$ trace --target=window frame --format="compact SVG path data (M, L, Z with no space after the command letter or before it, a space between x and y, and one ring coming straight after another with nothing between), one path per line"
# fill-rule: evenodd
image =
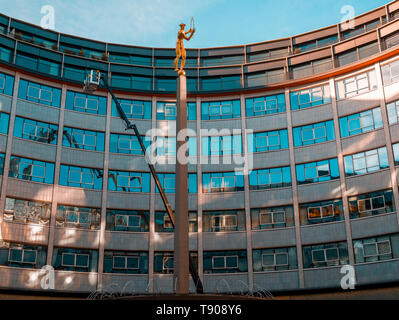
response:
M32 265L36 265L37 263L37 258L38 250L21 248L10 247L9 249L8 256L8 262L13 263L28 264ZM11 251L14 251L12 250L17 251L15 250L22 251L21 260L22 261L12 260L11 259ZM33 262L28 262L24 261L25 253L26 252L34 252L35 254L35 261Z
M140 255L128 255L122 256L124 255L113 255L112 258L113 263L112 264L112 269L115 270L140 270ZM125 267L116 267L115 264L115 258L124 258L125 262ZM127 263L129 258L137 258L137 267L131 268L133 267L128 267L128 265Z
M386 206L385 197L383 193L382 195L380 195L368 198L360 199L357 200L357 202L358 212L361 213L367 212L375 210L385 209ZM372 200L376 198L382 198L384 203L384 206L379 208L374 208L373 206L373 202ZM371 209L367 210L364 210L360 211L360 207L359 202L367 201L368 200L369 200ZM366 207L365 205L364 207Z
M25 176L29 176L33 178L41 179L45 179L46 175L46 166L32 163L24 162L23 160L25 159L21 159L21 161L19 161L18 168L18 176L20 175ZM29 165L31 169L30 172L30 174L23 173L20 172L21 164ZM43 168L43 175L42 177L33 175L34 167L39 167Z
M327 263L336 262L338 265L340 261L339 249L338 247L334 247L332 248L313 249L311 249L312 260L312 264L315 265L323 263L329 264ZM337 254L337 259L332 260L328 260L327 257L327 251L329 250L336 250ZM318 261L314 260L314 252L316 252L317 251L323 251L324 256L324 260L322 261Z
M76 94L74 95L73 108L81 109L85 110L84 113L87 110L95 111L97 114L99 110L99 100L94 98L90 98L86 96L86 97L79 96ZM96 109L88 108L88 100L95 101L97 106L96 105ZM85 105L84 107L78 106L76 104L76 100L77 98L85 101Z
M272 268L281 267L288 267L289 265L289 259L288 252L276 252L272 253L262 253L261 256L262 268L269 268L274 267ZM274 257L274 261L273 265L265 265L264 262L264 256L272 256ZM286 258L287 263L285 264L276 264L277 260L277 255L284 255Z
M69 252L62 252L61 259L61 266L64 267L84 268L87 268L88 270L90 263L90 254L85 254ZM87 257L87 264L86 266L76 265L77 257L79 256L83 256ZM64 264L64 256L67 255L74 255L74 263L75 264L71 265Z
M94 187L95 181L94 173L92 172L88 172L80 170L81 171L73 170L76 168L73 168L69 167L68 174L67 183L70 184L70 183L84 185L89 185ZM70 176L71 176L71 172L79 173L80 175L80 180L79 182L75 181L71 181ZM92 183L83 182L83 174L87 174L91 175L92 179Z
M95 149L97 145L97 135L95 134L89 134L85 132L84 133L78 132L74 132L74 130L72 130L71 135L72 140L78 145L85 147L85 146L90 147ZM95 143L94 145L87 144L85 143L86 137L87 136L89 136L94 137ZM83 136L83 143L78 143L74 138L75 135L79 135Z
M51 104L52 104L53 100L53 92L50 90L44 89L40 87L42 86L36 87L37 86L32 86L32 83L28 81L26 97L29 98L33 99L42 100ZM38 97L35 97L31 95L29 95L30 90L29 89L32 88L37 89L39 90ZM51 99L49 100L42 98L42 91L45 91L50 93L50 95Z
M226 256L226 255L224 256L212 256L212 270L216 270L233 269L238 269L238 255L230 255ZM224 266L222 267L215 267L214 262L215 262L215 258L223 258L224 262ZM227 258L235 258L237 263L236 262L236 266L230 267L232 266L227 266Z
M37 124L38 123L34 124L27 122L23 121L22 135L26 135L29 137L40 138L47 139L48 141L50 133L50 129L49 127L45 127ZM41 128L46 129L47 135L46 137L40 136L37 135L38 129L39 128ZM25 132L25 128L26 124L28 126L35 127L34 131L34 135L33 135L30 133Z
M318 206L308 207L307 208L307 219L310 221L314 220L318 220L328 218L334 217L335 213L334 211L335 207L333 203L330 203L332 204ZM320 217L316 218L312 218L309 213L310 209L319 209L320 213ZM331 209L332 215L323 215L323 208L328 207L330 207L331 205L332 211Z
M231 231L237 228L238 226L238 219L237 214L224 214L220 215L212 215L211 218L211 228L212 232L216 232L217 229L221 229L218 231ZM230 218L231 217L235 218L232 220L236 223L232 225L227 225L228 218ZM216 225L216 219L219 219L219 225Z
M390 239L388 239L386 240L378 241L378 240L374 242L369 242L363 243L362 250L364 259L377 257L378 258L383 255L391 255L392 253L392 248ZM376 254L374 255L366 255L364 248L367 245L375 245L376 250ZM381 243L388 243L389 245L389 253L379 253L379 248L380 247L377 245Z
M279 211L267 211L263 212L260 210L258 214L259 214L259 227L265 226L269 226L269 225L273 226L277 224L286 224L286 212L285 210ZM274 214L276 213L283 213L284 221L282 222L275 222ZM272 223L261 223L262 221L262 216L268 215L269 214L270 214Z

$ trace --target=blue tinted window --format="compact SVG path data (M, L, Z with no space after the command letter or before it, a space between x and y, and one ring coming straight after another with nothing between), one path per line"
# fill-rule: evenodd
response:
M150 192L150 173L144 172L139 172L117 171L109 171L108 186L108 190L112 191L135 192L141 192L146 193Z
M213 173L203 173L202 177L203 191L204 193L217 192L223 192L244 191L244 177L242 173L230 172L215 172Z
M255 190L275 188L286 187L291 186L291 172L290 167L281 167L283 168L278 168L262 169L252 170L249 175L249 186L250 190Z
M102 169L77 167L76 166L60 165L60 178L59 184L64 186L77 187L83 188L100 190L102 189L103 171Z
M107 105L107 98L98 96L84 94L71 91L67 91L66 100L66 109L76 111L89 113L93 114L106 115Z
M241 115L240 104L240 100L234 100L230 101L206 102L201 102L201 110L202 120L223 119L239 118Z
M331 121L322 122L305 126L293 128L293 132L294 146L296 147L314 144L317 143L334 140L335 139L334 124L333 120L329 120Z
M262 97L246 99L246 117L278 113L285 112L286 110L285 98L284 94Z
M165 193L175 193L176 184L175 177L175 173L157 173L158 177L160 181L161 186L163 189ZM188 181L189 193L197 193L197 174L195 173L189 173L188 176ZM159 192L157 186L156 188L156 192Z
M47 248L43 246L36 246L19 243L12 243L3 241L2 245L0 245L0 265L10 267L19 268L41 269L45 264L46 266Z
M296 165L296 171L298 184L302 184L318 182L326 181L335 179L339 179L339 173L338 162L337 158L332 159L303 164Z
M346 176L362 174L378 171L385 168L389 167L387 152L386 147L380 148L367 151L347 156L344 157L345 172Z
M342 137L345 137L366 132L374 130L383 127L381 112L380 107L374 109L365 111L360 113L350 115L350 116L343 117L339 119L341 134Z
M1 153L0 154L0 174L3 175L4 169L5 154Z
M0 72L0 94L3 94L11 96L13 95L14 81L14 77ZM1 51L0 54L1 56Z
M73 148L96 151L104 151L104 142L105 136L104 132L91 131L74 128L64 127L63 134L63 146Z
M301 249L303 249L303 264L304 268L312 268L327 267L341 265L345 265L349 263L347 243L345 242L339 242L335 243L322 244L305 246Z
M202 155L221 155L238 154L242 154L242 135L236 135L228 136L214 136L202 137Z
M291 109L294 110L306 108L323 104L331 102L330 91L329 85L323 85L325 86L315 87L311 88L293 92L290 93Z
M4 134L8 134L9 120L10 117L9 114L1 112L0 113L0 133Z
M55 247L53 253L53 266L55 270L60 270L80 272L97 272L98 262L98 251L96 250L83 249L65 248L59 248Z
M10 166L9 177L25 180L53 184L54 174L54 163L50 163L42 161L12 156L10 162Z
M135 135L115 134L112 133L110 136L110 152L117 153L143 155L143 152L140 145L139 141ZM147 151L150 153L151 137L142 136L143 143Z
M106 230L111 231L120 231L143 232L149 232L150 215L149 211L124 210L108 209L106 216Z
M393 146L394 159L395 165L399 165L399 143L395 144Z
M106 250L104 253L104 273L129 274L148 274L148 252L117 251L110 251Z
M51 87L39 84L21 79L19 85L18 98L38 103L59 108L61 99L61 89Z
M172 102L157 102L157 114L156 116L157 120L176 120L177 110L177 108L176 103ZM187 102L187 120L196 120L196 103L194 102Z
M348 197L350 216L351 219L360 218L377 215L381 214L394 212L396 211L395 206L393 192L391 188L387 190L377 191L365 194L354 196Z
M57 143L58 130L58 126L52 124L41 122L20 117L17 116L15 119L14 134L15 137L56 145Z
M399 115L399 100L398 100L388 104L386 105L388 114L389 122L390 126L392 124L398 123Z
M247 135L248 145L248 152L250 153L257 152L261 152L275 150L284 149L288 148L288 138L287 131L285 128L284 130L280 130L265 132L251 133Z
M246 250L236 250L232 251L203 251L203 268L205 274L216 273L229 273L246 272L248 271L247 260L247 254Z
M150 101L130 100L122 99L118 99L122 109L128 119L151 119L151 114L152 102ZM119 117L119 114L115 104L114 100L112 100L112 116Z

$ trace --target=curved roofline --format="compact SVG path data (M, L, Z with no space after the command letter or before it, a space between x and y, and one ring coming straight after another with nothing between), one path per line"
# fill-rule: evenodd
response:
M11 17L1 13L0 14L9 19L38 28L57 34L72 37L83 40L95 42L101 44L109 45L130 47L135 48L147 49L166 50L170 50L175 48L170 46L169 48L163 47L150 47L135 45L106 42L99 40L97 40L71 34L68 34L48 29L44 29L40 26L35 24ZM186 48L186 50L212 50L234 48L244 47L264 44L282 41L288 40L320 31L337 26L338 26L342 23L340 21L339 23L312 30L301 34L297 34L290 37L281 38L277 39L269 40L259 42L228 46L218 47L194 48ZM393 0L384 5L354 17L354 20L364 16L387 7L391 4L396 2L399 0Z

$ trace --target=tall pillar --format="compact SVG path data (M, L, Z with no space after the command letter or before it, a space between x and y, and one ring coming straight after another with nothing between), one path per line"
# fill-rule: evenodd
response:
M174 261L174 275L177 279L176 288L176 294L189 294L189 233L188 210L188 168L187 163L181 163L178 152L186 142L185 130L187 127L187 95L186 78L184 75L180 75L177 80L177 97L176 134L177 139L176 144L176 186L175 209ZM182 133L185 139L179 138Z

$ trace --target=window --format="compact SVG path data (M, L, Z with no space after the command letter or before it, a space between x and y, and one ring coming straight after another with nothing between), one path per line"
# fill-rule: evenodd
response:
M58 130L58 126L52 124L41 122L20 117L16 116L15 118L14 135L16 137L29 140L45 143L56 145L57 143Z
M335 83L337 95L337 100L345 99L377 89L377 83L375 71L371 69L371 71L337 81Z
M205 274L216 273L228 273L247 272L247 254L245 250L238 250L234 251L203 251L204 266L203 266Z
M352 136L353 135L375 130L383 127L381 112L379 107L367 111L340 118L339 120L340 124L341 134L342 137Z
M10 165L9 177L25 180L53 184L54 164L46 162L13 156L11 156Z
M212 231L226 231L235 230L237 227L237 216L235 215L220 215L216 216L213 216L211 222L212 220Z
M353 241L355 260L355 264L362 263L375 262L380 261L384 261L398 258L399 234L389 234L391 235L386 235L356 240Z
M60 170L60 179L59 184L65 186L85 188L92 189L101 190L102 186L103 170L94 168L87 168L64 165L61 165Z
M394 203L393 193L391 189L386 190L377 191L370 193L354 196L348 198L350 218L352 219L387 213L395 212L396 211Z
M80 272L97 272L98 260L98 251L94 250L84 249L60 248L55 247L53 253L53 266L55 270L60 270Z
M250 190L258 190L265 189L286 187L291 186L291 172L290 167L284 167L280 168L260 169L252 170L249 175L249 184Z
M303 252L304 268L314 268L344 265L349 263L348 252L347 246L346 242L341 242L337 243L334 243L305 246L303 248Z
M83 229L99 230L100 226L101 213L101 209L95 208L75 207L69 206L59 205L57 209L56 224L57 227L63 227Z
M293 128L294 147L298 147L303 146L329 141L335 140L334 124L333 120L329 120L331 121L327 121L313 124L300 127Z
M175 173L158 173L158 177L160 181L161 186L163 189L165 193L175 193ZM197 174L195 173L189 173L188 176L188 181L189 193L196 193L197 191ZM156 192L159 192L157 186L156 188Z
M240 100L235 100L231 101L207 102L202 102L201 107L202 120L224 119L239 118L241 115L240 104Z
M5 154L1 153L0 154L0 175L3 175L4 169Z
M319 182L332 180L339 179L338 158L303 164L296 165L296 169L297 177L298 184L302 184Z
M115 171L114 171L110 171L108 181L108 190L112 191L135 192L141 192L146 193L150 192L150 173L140 172Z
M294 226L294 221L293 206L284 206L282 207L278 207L256 208L251 208L251 222L253 230L262 229L270 229L291 227Z
M117 134L111 133L110 140L110 152L115 153L143 155L143 151L142 150L139 142L136 136L134 135ZM143 143L147 151L151 154L151 137L142 136Z
M9 249L8 262L11 263L17 263L35 265L37 260L37 250L26 249L18 248L11 248Z
M291 247L289 248L263 249L253 249L253 268L254 272L276 271L297 269L297 256L295 247Z
M398 100L396 101L395 101L386 105L387 107L388 117L390 126L391 125L397 123L398 123L399 115L399 100Z
M397 60L389 64L385 65L381 67L383 82L384 86L386 86L395 83L399 81L399 60Z
M173 273L174 261L174 253L172 252L155 252L154 255L154 273L161 274L171 274ZM198 264L198 256L196 252L190 252L190 255L192 260L197 267Z
M21 79L19 85L18 98L25 100L59 108L61 100L61 89L51 87L28 81Z
M9 121L10 115L7 113L0 112L0 134L8 135Z
M355 175L369 173L381 170L389 166L386 147L382 147L382 148L371 150L364 152L359 153L344 157L345 170L346 176L350 176Z
M221 192L240 191L244 191L244 180L243 175L232 172L221 172L217 173L203 173L203 193L214 192Z
M51 204L43 202L36 201L32 201L16 199L7 197L4 212L4 220L12 222L13 221L20 223L38 224L43 225L48 225L49 223L51 212Z
M149 226L150 216L149 211L125 210L108 209L106 216L106 231L119 231L142 232L149 232Z
M343 210L342 199L338 199L336 200L329 200L318 202L308 203L304 204L300 204L299 208L300 214L300 219L301 225L315 224L335 221L339 221L344 219Z
M17 243L12 243L4 241L0 241L0 257L2 257L0 260L0 265L4 266L20 268L35 269L39 269L43 267L46 263L47 248L42 246L33 245Z
M151 119L152 107L152 101L129 100L123 99L118 99L121 107L125 114L128 119ZM114 101L112 101L112 116L116 117L120 117Z
M0 94L4 94L10 96L14 95L13 94L14 86L14 77L0 72ZM1 49L0 51L0 60L1 58Z
M174 228L167 212L165 211L156 211L155 214L155 232L173 232ZM189 211L188 213L189 225L189 232L197 232L198 228L198 223L197 212L193 211ZM173 214L175 214L174 211Z
M294 110L302 109L329 103L331 102L330 89L329 85L322 85L324 86L315 87L298 91L292 92L290 93L291 109Z
M213 256L212 259L212 269L234 269L238 268L238 256L234 255L235 256Z
M177 110L176 103L158 102L157 103L157 120L176 120ZM194 102L187 102L187 120L196 120L196 103Z
M104 253L104 273L130 274L148 274L148 252L139 252L117 251L110 251L106 250Z
M104 132L93 131L74 128L64 127L63 134L63 146L66 147L81 149L95 151L104 151L105 136Z
M248 147L248 153L255 152L262 152L275 150L284 149L288 148L288 138L287 129L272 131L266 132L250 133L247 135Z
M392 145L393 148L394 160L395 167L397 165L399 165L399 143Z
M89 264L89 255L87 254L66 253L65 253L62 253L62 259L61 266L68 267L88 268Z
M65 106L67 110L71 110L88 113L102 115L106 115L107 105L107 98L102 96L97 96L93 95L83 94L71 91L67 91L66 100L66 106Z
M284 94L262 97L246 99L246 117L254 116L258 116L272 114L286 112L285 98Z
M221 155L242 154L242 135L227 135L225 136L212 136L202 137L202 155Z

